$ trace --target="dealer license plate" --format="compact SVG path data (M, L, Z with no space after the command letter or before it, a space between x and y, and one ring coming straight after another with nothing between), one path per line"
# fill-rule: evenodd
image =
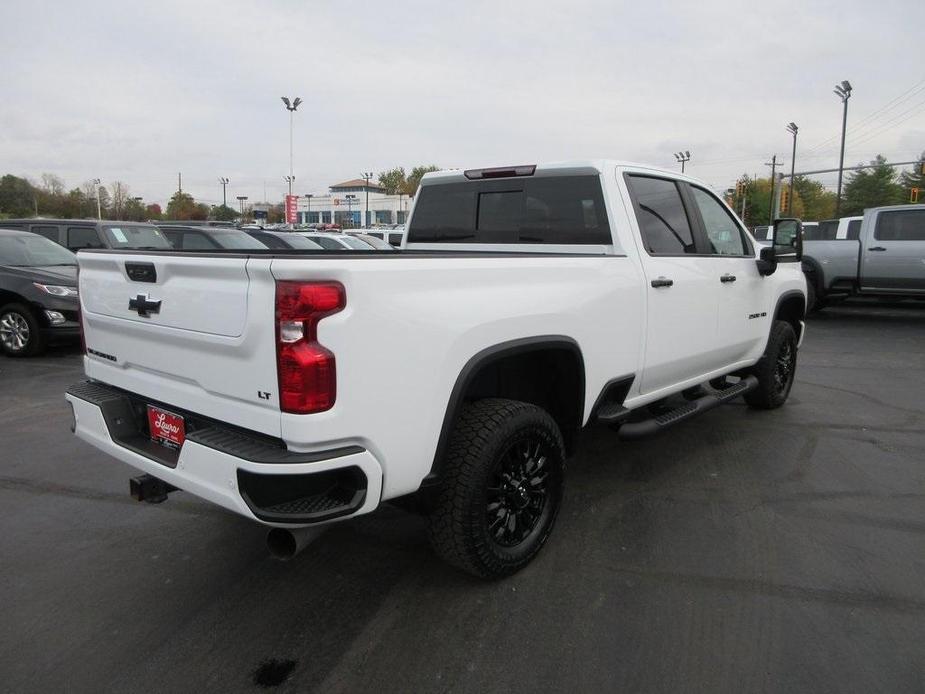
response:
M167 447L179 450L182 446L185 439L185 425L183 417L149 404L147 410L151 440Z

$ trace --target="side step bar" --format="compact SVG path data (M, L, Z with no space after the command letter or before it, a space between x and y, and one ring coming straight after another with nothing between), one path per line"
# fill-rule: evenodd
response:
M722 390L704 395L673 410L653 418L637 422L630 422L622 425L618 432L619 438L627 440L645 437L659 432L669 427L703 413L757 388L759 382L755 376L747 376L738 383Z

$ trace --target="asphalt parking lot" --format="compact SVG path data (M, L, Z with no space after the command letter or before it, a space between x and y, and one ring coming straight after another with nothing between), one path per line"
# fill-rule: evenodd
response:
M430 551L421 519L392 508L337 526L291 563L274 562L266 554L261 528L179 492L163 505L136 504L126 493L132 471L71 436L63 390L81 376L77 350L59 350L36 360L0 360L0 605L0 692L252 691L282 680L274 691L505 692L509 691L782 692L914 692L925 687L925 306L865 304L832 308L810 321L791 401L776 412L752 412L739 402L711 412L655 439L623 444L607 428L586 431L580 454L571 461L564 512L546 549L528 569L503 583L481 583L444 566Z

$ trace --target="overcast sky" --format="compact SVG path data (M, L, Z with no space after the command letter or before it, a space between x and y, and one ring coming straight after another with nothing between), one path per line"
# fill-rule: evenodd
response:
M921 68L925 3L918 0L756 3L564 0L358 3L287 0L81 2L2 2L0 14L4 69L0 73L0 171L36 178L43 172L56 173L72 188L90 177L127 182L134 194L164 204L183 173L183 188L209 204L221 201L220 175L231 179L228 196L277 199L286 191L289 121L280 96L301 97L305 101L295 116L295 193L324 192L329 184L398 165L435 164L450 168L608 156L676 168L673 151L691 150L688 172L721 190L743 172L768 174L764 164L776 152L789 169L791 140L784 126L794 120L799 126L797 170L837 167L841 105L831 88L843 78L852 82L846 164L864 162L880 152L895 161L914 159L925 147L925 76Z

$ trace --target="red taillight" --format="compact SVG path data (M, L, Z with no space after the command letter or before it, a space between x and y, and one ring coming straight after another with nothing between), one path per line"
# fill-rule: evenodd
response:
M295 414L304 414L324 411L333 407L336 396L336 371L334 354L317 342L317 324L322 318L338 312L346 306L345 288L339 282L315 282L277 281L276 286L276 327L280 407L282 411Z

